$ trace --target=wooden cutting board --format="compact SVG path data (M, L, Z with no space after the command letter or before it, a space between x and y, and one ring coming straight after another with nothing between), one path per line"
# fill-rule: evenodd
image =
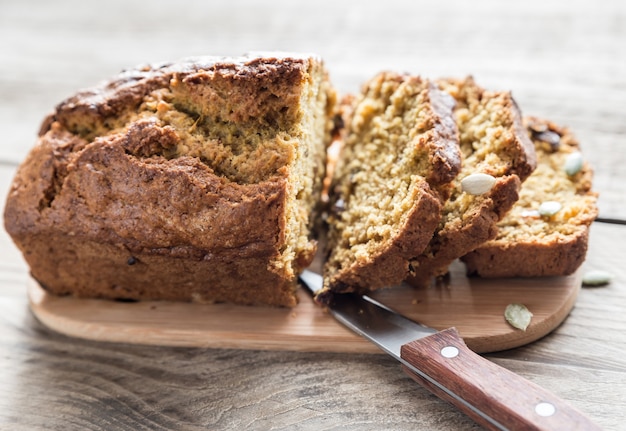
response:
M380 352L376 347L343 327L313 302L303 290L298 291L300 302L295 309L238 306L227 304L213 305L156 301L131 303L52 296L45 291L32 279L27 287L31 309L40 321L51 329L70 336L101 341L156 345L275 350L348 352ZM574 306L581 284L580 271L570 276L529 279L494 279L466 278L461 264L454 264L449 284L422 289L403 286L378 291L372 296L389 307L411 318L436 329L457 328L469 347L479 353L498 351L520 346L536 340L551 332L565 319ZM527 331L515 329L504 320L504 308L511 303L524 303L534 315Z

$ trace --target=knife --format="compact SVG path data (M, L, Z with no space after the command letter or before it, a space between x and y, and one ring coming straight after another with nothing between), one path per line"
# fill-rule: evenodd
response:
M372 342L400 362L404 371L413 379L442 399L448 401L485 428L492 430L597 430L601 429L581 412L541 387L471 351L465 344L455 328L438 331L415 322L397 313L366 295L343 293L333 295L327 305L329 313L348 328ZM300 276L300 283L314 295L323 285L323 276L306 269Z

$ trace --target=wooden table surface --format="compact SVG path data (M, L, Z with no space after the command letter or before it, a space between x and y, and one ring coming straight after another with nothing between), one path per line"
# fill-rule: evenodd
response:
M573 128L596 171L595 187L600 193L600 212L602 217L626 219L626 61L626 3L622 1L547 1L499 2L495 0L347 2L324 0L304 3L284 0L267 3L237 0L218 2L113 0L108 2L0 0L0 198L3 203L14 171L34 142L40 121L61 99L133 65L204 54L234 55L253 50L315 51L325 59L335 85L342 92L356 91L364 80L383 69L406 71L431 77L474 75L479 84L493 89L511 89L524 113L542 116ZM40 324L29 311L26 298L27 267L5 232L0 232L0 430L289 429L462 430L479 428L468 419L421 388L402 373L398 364L384 355L256 351L152 347L91 342L58 335ZM609 286L583 289L567 321L549 336L522 348L486 355L489 359L552 391L580 409L607 430L626 430L626 225L594 223L585 270L602 269L615 275Z

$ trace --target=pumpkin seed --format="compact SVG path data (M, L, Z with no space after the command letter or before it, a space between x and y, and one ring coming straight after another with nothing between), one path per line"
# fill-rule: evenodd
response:
M567 156L564 165L564 169L567 175L572 176L576 174L582 170L583 164L583 155L579 152L573 152Z
M602 286L610 283L613 275L605 271L599 270L592 270L587 272L583 275L582 282L583 286Z
M504 313L505 318L508 323L515 328L525 331L529 325L533 316L533 313L529 311L525 305L516 303L512 303L507 306Z
M461 187L463 191L472 195L480 195L488 192L495 184L496 180L493 176L483 173L476 173L468 176L461 180Z
M547 217L555 215L562 207L562 206L559 202L553 201L545 201L539 206L538 211L541 216L545 216Z

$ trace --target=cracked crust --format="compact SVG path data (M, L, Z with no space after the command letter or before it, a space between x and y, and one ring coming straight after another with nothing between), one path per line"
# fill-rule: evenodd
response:
M321 61L314 57L277 56L229 59L209 57L130 70L99 86L81 92L58 105L55 112L43 122L38 142L17 172L5 208L5 227L25 256L35 279L54 294L133 300L153 299L295 306L296 274L312 260L317 244L310 234L310 216L318 202L324 171L325 149L330 139L331 115L334 96Z

